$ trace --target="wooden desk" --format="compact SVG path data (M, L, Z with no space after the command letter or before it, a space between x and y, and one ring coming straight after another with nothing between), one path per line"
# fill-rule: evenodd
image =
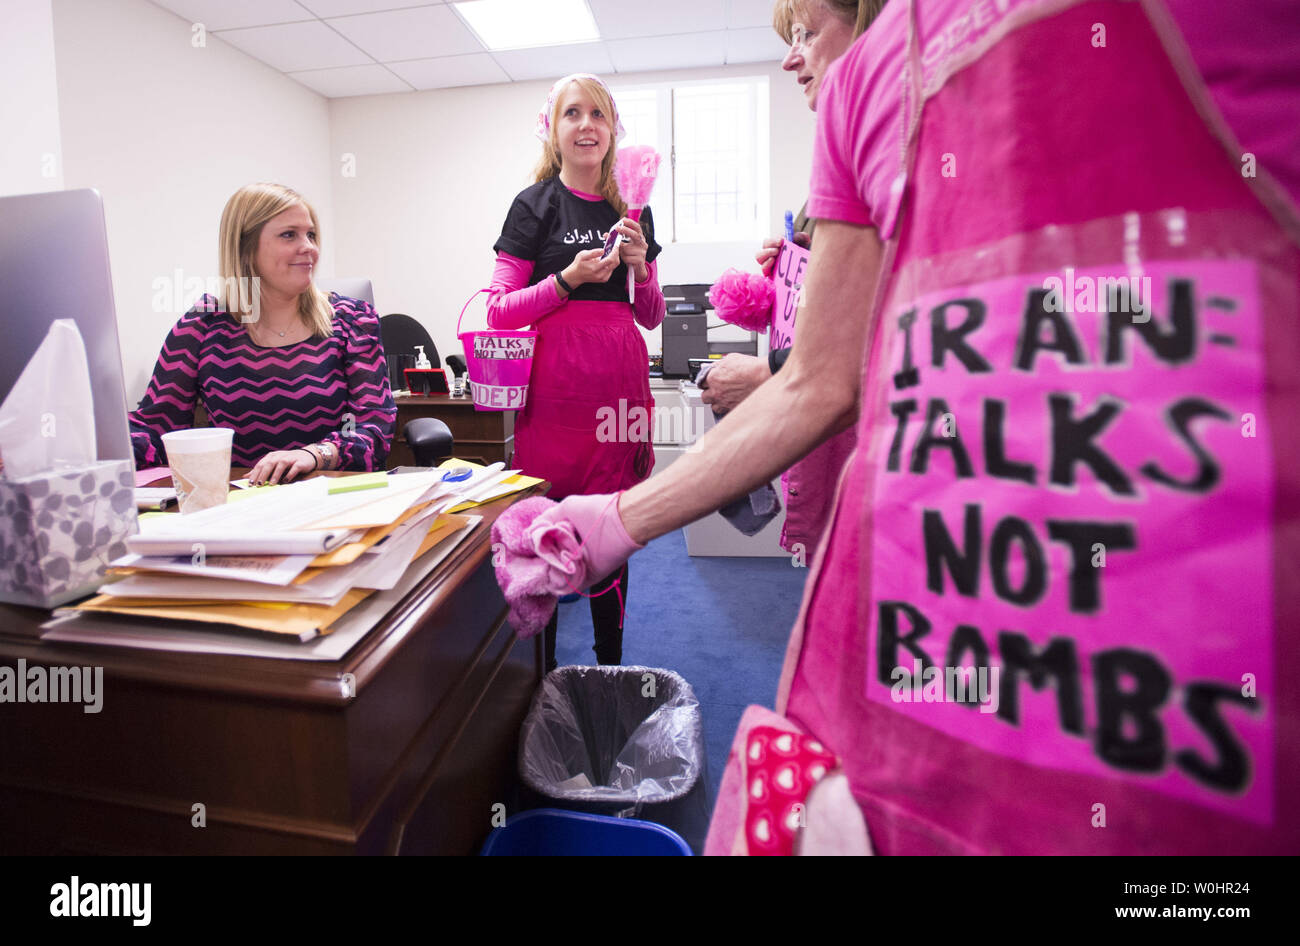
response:
M540 639L520 645L504 622L506 607L491 568L489 526L520 494L477 509L486 520L340 662L323 662L177 653L49 642L11 635L19 627L48 620L46 611L0 604L0 665L103 666L103 707L99 714L85 714L82 704L0 703L0 854L119 853L286 854L475 853L491 828L494 803L511 804L518 731L542 672ZM206 806L206 827L191 826L195 803ZM355 696L346 696L342 674L355 675Z
M432 396L395 397L397 408L396 431L387 463L388 469L415 463L413 455L403 436L404 425L414 418L427 416L443 420L451 430L455 443L455 457L487 465L499 461L509 465L513 456L515 412L476 412L470 397Z

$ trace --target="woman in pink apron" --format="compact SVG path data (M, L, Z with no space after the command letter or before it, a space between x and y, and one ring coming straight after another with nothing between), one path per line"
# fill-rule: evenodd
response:
M884 0L778 0L773 11L773 27L790 48L781 65L801 87L809 108L815 112L821 83L832 63L842 56L879 13ZM781 475L786 514L780 541L782 547L805 561L815 552L829 521L836 481L855 443L856 432L851 428L823 443ZM764 359L732 352L712 367L702 385L703 401L719 413L732 410L759 385L779 371L789 357L792 335L785 335L783 347L774 347ZM755 258L766 276L771 274L783 243L780 239L768 239ZM804 209L794 218L795 240L802 247L811 246L816 221L808 217ZM775 330L768 336L777 345Z
M609 500L576 496L545 515L576 524L592 567L605 569L645 541L740 494L857 415L859 436L792 636L775 713L752 706L740 722L706 847L712 853L789 853L798 844L895 853L1295 853L1300 850L1300 696L1286 683L1300 668L1300 433L1290 421L1300 404L1295 364L1300 354L1300 154L1296 88L1300 27L1287 3L1257 4L1248 18L1205 0L895 0L833 71L822 90L810 212L821 220L791 363L663 475Z
M646 208L639 223L628 218L613 177L615 141L623 133L612 97L600 78L582 73L556 81L538 118L536 131L544 146L534 183L515 198L499 237L487 319L496 330L532 326L538 333L527 401L515 429L515 463L529 474L551 481L551 497L624 489L643 480L654 464L650 441L652 401L649 388L647 350L635 322L651 330L661 323L667 309L658 283L652 213ZM593 576L591 607L599 664L621 664L623 618L628 576L626 564L607 575ZM558 615L553 615L546 631L546 666L553 668ZM635 275L635 303L627 303L627 269ZM612 229L624 237L606 254L606 240Z

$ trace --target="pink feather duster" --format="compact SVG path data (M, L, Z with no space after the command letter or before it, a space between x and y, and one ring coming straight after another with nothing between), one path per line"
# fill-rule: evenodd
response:
M641 212L647 204L657 178L661 157L650 145L633 145L618 150L615 157L614 176L620 195L629 208L628 214L631 219L639 222ZM628 274L629 303L634 302L634 274L630 268Z
M775 289L771 279L760 274L748 273L733 268L725 271L716 283L710 288L708 297L720 319L749 331L764 332L770 325L772 308L775 298Z

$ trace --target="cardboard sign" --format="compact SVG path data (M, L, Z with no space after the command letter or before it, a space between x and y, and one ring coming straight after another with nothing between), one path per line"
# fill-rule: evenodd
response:
M809 258L810 251L784 240L776 261L773 276L776 290L769 336L769 345L772 350L788 348L793 344L797 311L800 303L800 293Z
M868 624L871 657L864 687L868 698L981 748L1035 765L1140 782L1164 794L1258 821L1274 817L1274 713L1265 704L1275 690L1271 525L1274 489L1269 432L1262 419L1264 366L1258 274L1250 261L1145 261L1142 280L1127 288L1141 303L1118 311L1110 297L1119 267L1033 273L929 293L885 312L881 383L888 391L878 408ZM968 673L983 699L952 700L942 675L953 667Z

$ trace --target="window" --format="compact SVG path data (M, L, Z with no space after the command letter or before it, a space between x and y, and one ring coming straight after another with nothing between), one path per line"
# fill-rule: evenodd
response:
M620 144L653 144L664 158L652 200L660 242L711 242L761 239L766 235L769 197L768 110L768 78L767 77L703 81L613 90L628 134Z

